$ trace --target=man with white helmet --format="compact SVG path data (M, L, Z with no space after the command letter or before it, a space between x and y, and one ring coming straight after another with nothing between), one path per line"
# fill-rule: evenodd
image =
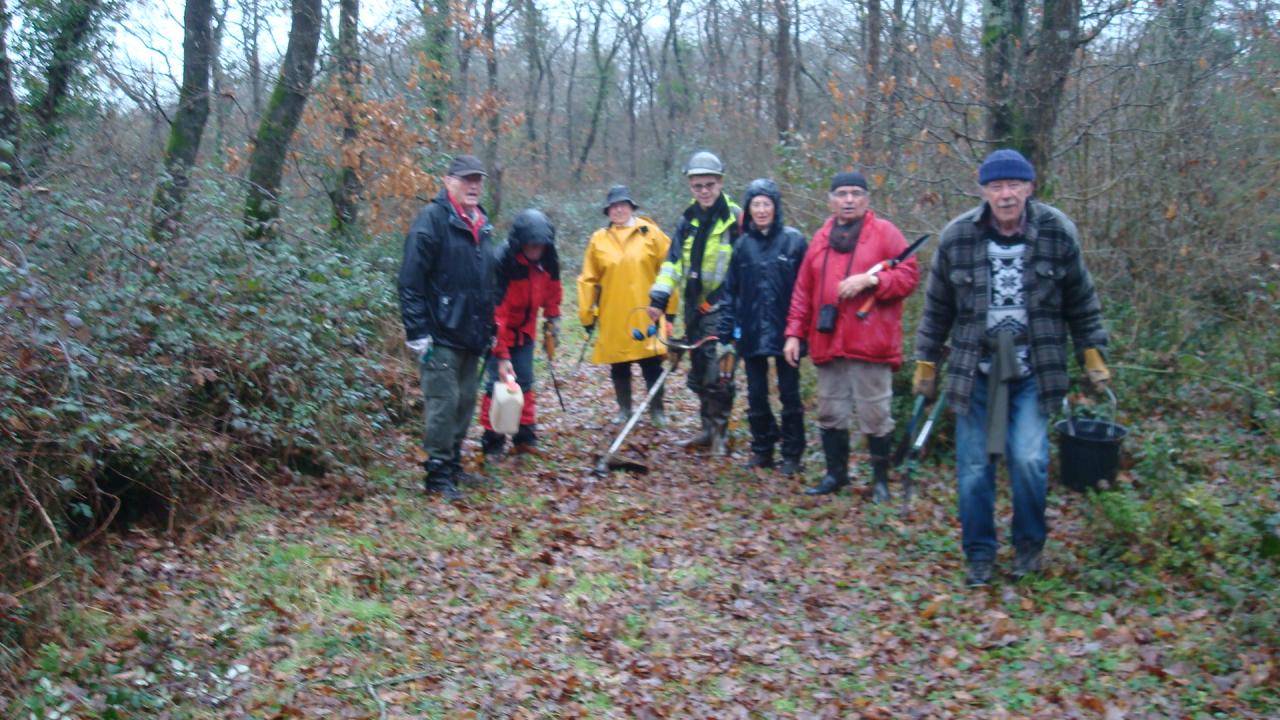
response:
M692 155L684 170L694 199L684 212L672 239L668 255L650 291L649 316L655 323L662 317L673 294L682 290L686 335L691 338L700 338L717 333L723 308L721 287L727 276L734 243L739 231L738 220L742 210L723 190L724 165L714 153L701 151ZM682 444L686 447L710 447L712 454L727 454L727 427L735 390L731 377L722 377L718 361L724 352L709 342L692 354L688 385L700 399L701 430ZM727 347L727 337L720 346Z

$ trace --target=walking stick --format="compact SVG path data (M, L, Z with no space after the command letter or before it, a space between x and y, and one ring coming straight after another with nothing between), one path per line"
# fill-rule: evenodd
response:
M557 342L556 336L550 325L544 323L544 349L547 355L548 363L548 367L553 383L553 387L563 413L567 412L556 376L554 368L554 361Z
M591 343L591 339L599 319L599 303L602 290L602 286L596 285L594 288L594 294L591 309L592 321L590 325L586 326L586 333L580 353L574 368L574 372L576 375L584 359L587 350Z

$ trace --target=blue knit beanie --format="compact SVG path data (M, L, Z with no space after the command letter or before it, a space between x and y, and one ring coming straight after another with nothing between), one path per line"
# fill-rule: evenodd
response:
M1026 158L1016 150L1010 149L998 149L988 155L979 168L979 184L983 185L996 180L1022 180L1030 182L1035 181L1035 170Z

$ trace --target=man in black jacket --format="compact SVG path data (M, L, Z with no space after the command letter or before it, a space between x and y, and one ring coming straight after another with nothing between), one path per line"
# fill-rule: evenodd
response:
M427 454L425 487L428 492L437 492L451 501L460 497L457 483L462 478L461 445L470 424L478 390L480 358L491 348L495 332L494 310L498 299L498 250L492 241L493 229L479 203L486 174L482 163L472 155L460 155L453 160L443 181L444 189L418 214L407 233L399 279L399 292L407 345L418 359L424 398L425 427L423 445Z

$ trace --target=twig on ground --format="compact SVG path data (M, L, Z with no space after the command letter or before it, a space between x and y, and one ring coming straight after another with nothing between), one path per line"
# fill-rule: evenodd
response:
M57 530L50 517L22 475L14 465L10 464L10 469L17 480L23 489L29 501L33 504L46 527L50 531L55 547L61 548L61 541Z
M23 589L12 594L13 598L20 598L28 594L36 591L48 585L57 579L61 577L62 573L58 572L48 577L34 585Z
M375 701L378 707L380 720L384 720L387 716L387 707L385 702L380 696L373 683L366 683L365 688Z
M114 520L120 509L122 504L120 497L103 491L99 488L97 492L115 500L115 504L105 521L100 524L92 533L81 540L75 546L77 550L81 549L101 535L111 524Z
M1166 369L1124 364L1113 364L1111 368L1166 375L1182 375L1221 384L1254 396L1277 401L1276 397L1256 388L1252 387L1216 376L1204 374L1182 369Z

